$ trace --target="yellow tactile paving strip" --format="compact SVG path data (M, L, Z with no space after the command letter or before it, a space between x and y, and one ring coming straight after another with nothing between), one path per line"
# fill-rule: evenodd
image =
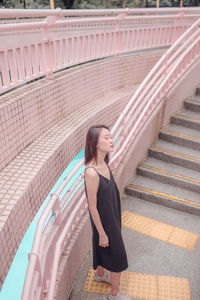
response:
M191 120L195 121L200 122L200 119L196 118L194 118L190 116L179 114L177 112L177 114L173 116L178 117L182 117L182 118Z
M200 180L199 180L192 178L180 175L181 174L175 174L177 173L170 172L160 169L144 164L140 164L138 165L144 168L148 169L161 173L170 175L176 177L186 179L186 180L198 183L200 183Z
M136 231L147 235L157 239L161 240L188 250L194 250L200 236L200 235L168 224L161 222L145 216L140 215L130 211L122 211L122 225Z
M120 289L128 296L134 298L149 300L190 300L190 286L189 279L169 276L148 274L132 272L124 271L121 275L121 284ZM91 266L88 271L88 272L83 291L104 294L108 294L110 289L110 285L106 283L94 281L94 274L95 272Z
M200 161L200 158L195 157L191 156L181 153L173 151L170 150L165 148L156 146L152 146L151 148L157 150L163 151L164 152L173 154L178 156L187 158L193 160Z
M173 134L186 137L196 140L200 140L200 138L198 137L196 137L189 135L179 132L167 129L163 129L162 131L164 132L168 132Z
M192 201L178 197L165 193L159 192L158 191L143 187L136 185L130 184L126 187L134 188L138 190L145 191L149 193L151 193L155 195L158 195L169 198L180 201L180 202L184 202L192 205L199 206L200 206L200 203Z

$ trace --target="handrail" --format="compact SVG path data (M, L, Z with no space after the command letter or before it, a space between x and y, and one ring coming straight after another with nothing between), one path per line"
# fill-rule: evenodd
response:
M50 26L48 27L58 27L62 25L63 26L75 25L82 24L80 25L87 24L106 23L110 23L118 21L122 21L147 20L162 20L169 19L171 20L179 18L180 16L179 14L176 14L172 15L162 15L164 16L157 15L153 16L149 15L141 16L142 15L134 16L123 16L125 15L119 16L112 16L108 18L103 17L89 18L67 19L54 21L52 25L49 25L47 21L45 19L40 22L34 21L36 22L11 23L13 24L2 24L0 27L0 32L2 32L24 30L36 29L36 28L40 29L48 25ZM197 16L192 14L189 14L184 16L185 19L189 18L193 18Z
M131 107L133 111L133 107L132 106L134 101L134 107L138 106L135 99L139 99L143 96L142 91L146 90L146 94L148 89L147 83L152 79L156 79L155 73L158 73L162 66L167 67L166 63L167 61L166 59L172 54L171 58L169 60L170 63L172 59L176 54L176 52L174 52L180 44L182 44L184 41L188 36L190 37L190 34L188 34L188 31L185 31L180 37L180 38L176 40L172 46L165 52L158 62L154 66L151 71L146 77L126 106L122 112L120 116L114 125L112 130L113 136L115 139L115 134L117 129L120 125L122 121L124 115L126 115L129 111ZM197 27L196 23L195 23L189 28L189 32L190 32ZM180 52L180 49L176 50ZM199 19L197 22L198 23Z
M27 10L21 9L0 9L0 18L9 18L36 17L40 17L53 16L58 15L59 17L80 16L92 16L102 15L106 16L113 15L117 15L122 13L127 15L132 14L155 14L166 13L171 14L179 12L180 8L141 8L133 9L135 8L111 9L81 9L83 10L77 9L69 10L57 8L53 10L49 9L25 9ZM199 13L200 9L199 7L186 7L180 9L184 13L182 14L193 13Z
M64 202L66 203L72 193L68 193L62 205L59 196L70 180L81 167L84 167L82 158L73 170L69 174L67 178L61 184L51 198L42 215L38 223L32 250L29 256L29 262L23 291L22 300L43 299L53 300L59 258L65 242L67 242L73 229L73 224L76 225L76 218L81 216L84 212L87 206L86 198L84 196L84 191L82 182L83 176L82 172L70 188L70 190L76 190L74 195L67 206L64 207ZM113 138L116 142L115 147L115 152L111 159L110 164L111 168L117 168L130 144L134 142L138 135L142 127L147 122L149 117L155 109L162 101L163 96L169 90L200 56L200 18L168 49L144 80L130 100L115 123L111 131ZM48 235L49 227L44 225L51 211L54 218L53 224L53 228ZM48 266L52 259L52 264L50 270ZM43 248L44 244L46 249L45 254ZM52 217L47 223L50 224ZM32 297L37 294L37 298Z
M0 9L0 18L12 17L20 18L20 12L25 18L23 22L16 23L15 20L11 23L5 24L0 24L1 39L0 54L0 94L33 80L45 76L48 78L53 78L55 72L67 67L96 59L113 56L117 56L124 53L137 50L164 47L169 47L187 28L193 24L200 15L200 8L178 8L174 9L161 9L157 10L153 9L142 9L88 10L79 11L55 9L57 10L16 10ZM20 43L14 38L17 33L21 33ZM144 37L143 43L139 43L141 33ZM153 38L149 38L153 29ZM44 18L34 19L34 17L39 17L44 16ZM30 23L28 16L33 18ZM6 38L9 31L10 39ZM130 36L133 42L129 43ZM98 48L101 43L101 49Z
M33 243L33 246L30 254L29 255L29 260L30 262L27 269L27 274L25 279L23 292L22 299L36 299L31 297L35 294L32 283L37 273L34 274L33 270L38 269L38 265L41 273L40 276L45 273L45 264L42 268L42 260L40 257L40 253L42 253L44 245L43 241L45 240L45 247L47 247L48 239L47 233L48 229L48 224L52 222L52 219L54 224L57 224L59 218L65 220L70 211L73 212L80 203L76 200L80 194L80 190L77 191L72 203L62 212L62 207L64 207L60 205L60 198L59 200L60 195L64 189L73 177L77 172L83 165L83 160L82 158L70 172L54 193L51 195L50 200L44 210L38 222ZM82 175L70 186L70 191L73 190L73 186L77 185L77 181L81 181L79 180L82 179ZM68 202L70 196L69 194L65 202ZM44 279L41 285L46 286ZM52 214L49 220L49 214L52 210ZM70 226L72 226L72 221L68 228L70 233ZM46 220L49 222L45 225ZM43 297L42 293L40 296ZM44 263L44 256L43 261ZM29 279L32 278L32 280Z
M46 20L45 18L43 21L37 22L27 22L11 24L4 24L0 25L0 32L9 32L9 31L13 32L21 30L28 30L26 31L35 30L42 30L47 27L52 30L52 29L56 30L55 29L59 30L60 26L68 26L68 28L70 28L69 26L80 25L84 25L101 24L105 25L111 23L109 24L115 23L119 21L127 22L134 21L138 21L140 20L144 22L146 20L153 20L151 21L161 20L161 21L166 19L172 21L176 21L180 18L180 14L175 14L170 16L168 15L162 15L164 16L157 15L152 17L151 15L143 16L112 16L108 18L103 17L93 18L86 18L72 19L58 20L54 19L54 22L49 22L50 19ZM189 14L184 16L184 20L191 19L192 22L197 16L195 15ZM158 24L154 24L155 27L157 25L161 26L161 25L167 28L169 25L173 25L174 24L159 23ZM6 49L5 45L4 48L2 46L1 49ZM148 25L144 26L148 28ZM182 26L184 25L186 24L182 24Z
M113 165L118 164L122 157L124 152L137 135L143 124L147 119L153 110L159 103L166 92L173 85L175 80L177 81L183 73L188 67L187 65L181 66L181 63L184 62L185 57L187 57L189 67L199 54L200 56L200 18L179 38L161 58L148 75L139 87L135 94L131 98L129 102L118 119L113 128L112 133L114 137L118 136L118 130L125 132L127 135L123 140L123 147L116 147L116 151L119 150L116 155L111 158L111 162ZM165 69L161 75L160 83L156 91L151 95L151 91L152 87L155 82L156 74L161 68ZM131 131L127 132L126 131L126 126L129 122L134 123ZM146 104L141 110L137 109L142 102ZM174 74L177 67L179 68L178 74ZM144 120L141 119L147 114ZM194 52L190 52L193 48ZM191 55L188 55L189 50ZM187 47L189 43L191 46ZM196 49L197 53L194 53ZM181 49L182 51L180 56Z

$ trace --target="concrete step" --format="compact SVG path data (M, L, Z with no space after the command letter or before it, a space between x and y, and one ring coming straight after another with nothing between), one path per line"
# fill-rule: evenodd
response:
M144 200L153 202L179 210L193 214L200 215L200 198L199 196L200 186L200 102L199 89L197 87L196 95L184 101L185 108L181 111L174 114L171 119L171 124L168 125L159 132L159 139L149 150L149 157L138 165L136 178L125 188L125 192L130 196L137 197Z
M186 109L191 110L195 112L200 112L200 95L195 95L197 96L194 96L188 99L184 100L184 106Z
M139 164L137 168L137 173L138 175L146 177L168 184L193 191L198 193L200 190L200 172L195 171L181 166L150 157L146 160L146 161Z
M185 189L162 183L147 177L146 176L145 181L143 176L137 175L135 179L129 183L125 189L126 194L131 196L140 198L144 200L152 202L176 209L182 211L196 215L200 215L200 200L199 193L192 192Z
M185 147L162 140L158 140L149 150L149 156L163 161L168 162L194 170L199 171L200 169L200 151L186 147Z
M200 150L200 131L182 126L174 124L169 124L169 125L164 128L165 129L160 130L159 134L159 138L163 140L165 140L169 142L184 146L185 147L189 147L195 149Z
M183 110L173 115L172 115L171 119L171 123L174 124L183 126L189 128L197 130L200 130L200 115L198 112L194 112L186 109L183 109Z

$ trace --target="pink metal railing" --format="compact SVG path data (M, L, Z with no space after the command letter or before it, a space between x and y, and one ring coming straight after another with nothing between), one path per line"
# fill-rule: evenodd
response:
M38 223L34 240L32 251L29 255L29 262L23 291L22 300L43 299L53 300L59 259L65 244L67 243L69 239L74 227L83 213L85 212L87 205L82 182L83 174L79 175L78 179L74 182L70 189L60 202L60 197L61 193L74 175L83 165L83 158L72 170L67 177L61 184L52 196L41 217ZM126 106L111 130L115 143L115 152L111 159L110 166L116 169L129 147L136 139L140 130L146 123L152 113L161 102L165 94L169 90L200 56L200 18L168 49L141 84ZM53 213L49 220L49 213Z
M137 136L141 129L148 119L152 112L159 104L166 93L172 86L200 55L200 19L198 19L165 53L154 67L139 87L123 111L112 129L112 133L115 141L119 135L121 140L117 144L115 149L117 153L111 160L111 164L115 167L117 166L126 152L130 145Z
M65 10L58 9L54 10L37 11L33 10L0 10L0 17L4 19L14 17L18 20L20 16L23 18L30 16L31 22L26 19L17 23L1 24L0 27L1 40L0 53L0 93L2 93L34 79L44 76L48 78L53 78L54 72L70 66L92 60L124 53L137 50L160 47L168 47L197 19L200 14L200 8L190 9L143 9L135 10L131 9L111 10L86 10L81 11ZM20 33L20 40L16 39ZM81 18L76 16L81 15ZM101 16L93 18L98 15ZM9 33L9 40L7 36Z
M89 9L75 10L77 9L70 10L66 10L58 8L54 10L46 9L40 9L42 10L34 9L0 9L1 14L0 15L1 22L14 21L12 20L18 21L22 20L28 21L32 18L44 18L48 16L56 16L64 18L85 16L83 17L93 16L95 17L101 15L103 16L118 15L122 13L128 15L147 15L156 14L158 15L162 13L170 14L174 14L182 12L182 14L199 14L198 7L194 7L176 8L169 8L148 8L146 9L142 8L132 9L128 8L118 9Z
M69 182L83 164L83 160L82 158L69 174L52 195L38 223L32 249L31 253L29 255L29 263L23 291L22 299L39 299L45 299L46 292L48 292L48 299L53 299L53 295L56 281L56 272L52 272L52 267L57 270L60 255L65 243L69 237L79 219L85 211L87 206L86 200L83 193L83 186L81 186L77 189L83 178L82 173L74 182L61 200L60 196L62 192L66 187ZM72 195L74 196L69 202L69 200ZM65 206L67 202L69 204ZM50 212L51 214L49 219Z

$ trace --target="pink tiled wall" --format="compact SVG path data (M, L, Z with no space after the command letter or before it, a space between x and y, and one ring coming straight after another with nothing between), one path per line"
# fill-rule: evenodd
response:
M125 86L141 82L142 79L148 72L164 51L153 51L155 52L140 53L119 58L110 58L100 61L81 65L62 72L56 75L54 80L42 79L26 86L15 90L0 97L0 170L4 168L17 154L38 137L66 116L78 108L111 91L113 91Z

